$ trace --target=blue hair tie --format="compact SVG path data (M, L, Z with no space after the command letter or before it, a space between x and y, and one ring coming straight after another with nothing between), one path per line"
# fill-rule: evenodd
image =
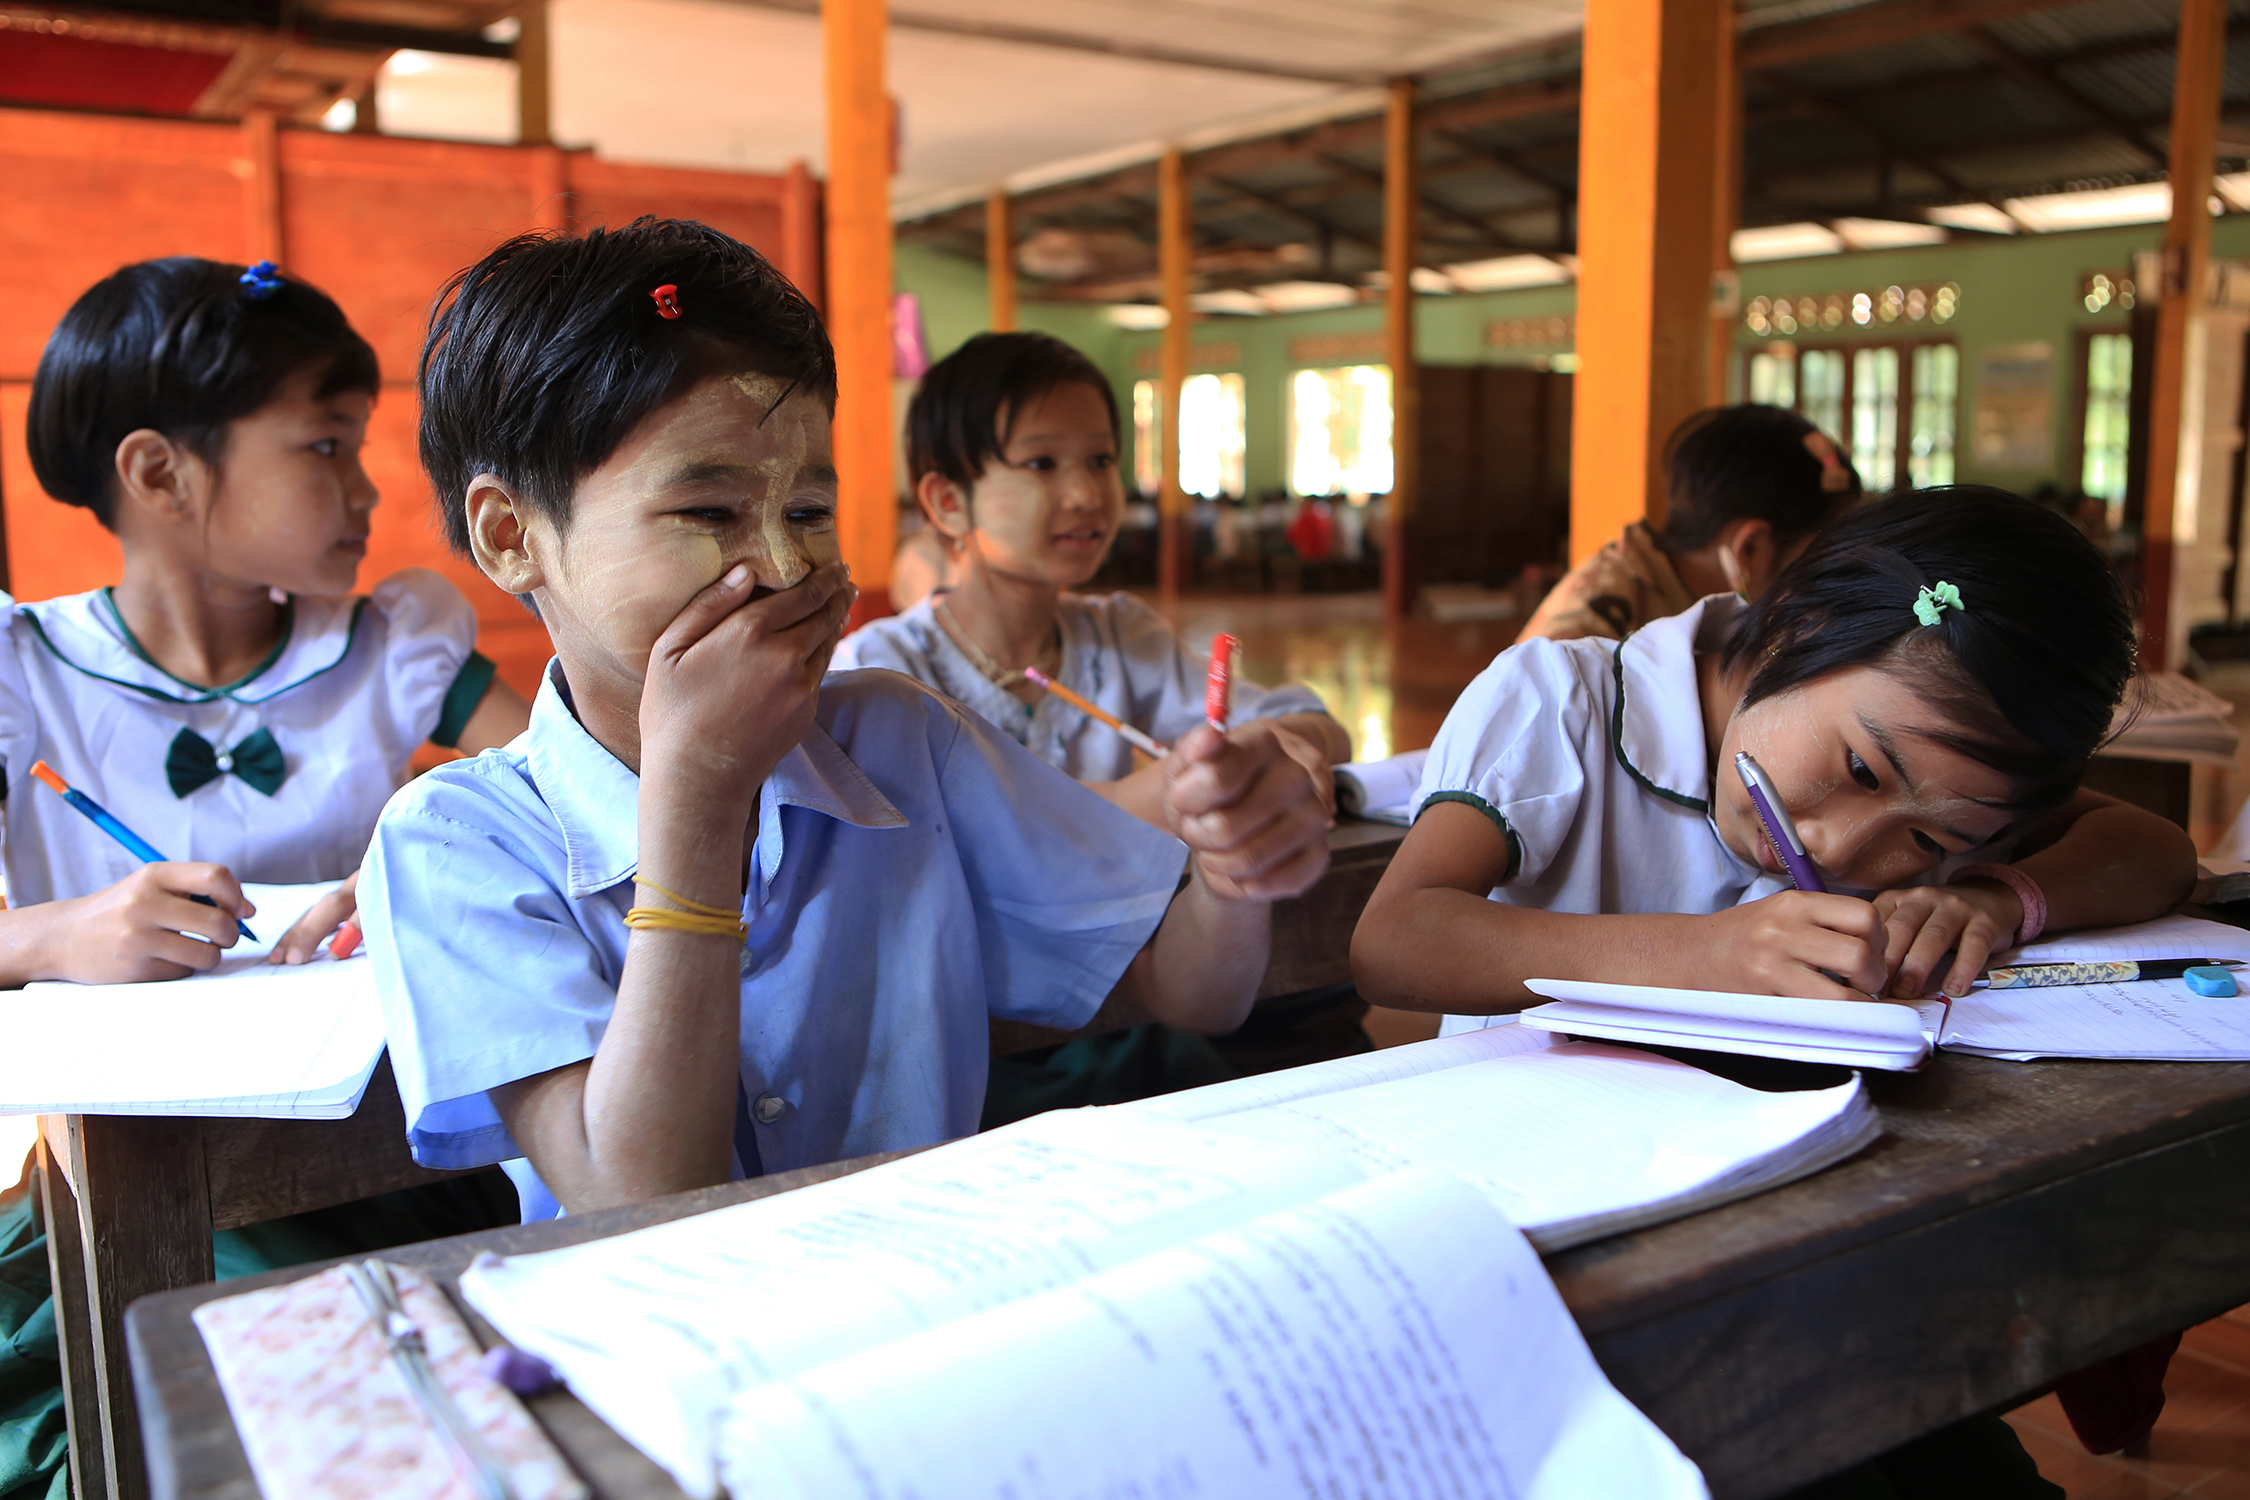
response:
M285 283L279 274L277 265L271 260L261 260L247 269L238 279L246 296L255 301L263 301L269 299L281 289Z

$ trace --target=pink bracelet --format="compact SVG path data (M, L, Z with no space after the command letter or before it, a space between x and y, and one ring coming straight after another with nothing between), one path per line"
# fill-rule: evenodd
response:
M1953 873L1951 884L1978 879L1992 880L2008 887L2018 896L2022 911L2021 924L2010 946L2021 946L2035 941L2045 928L2048 914L2047 904L2042 889L2028 874L2011 865L1996 863L1981 863L1967 866Z

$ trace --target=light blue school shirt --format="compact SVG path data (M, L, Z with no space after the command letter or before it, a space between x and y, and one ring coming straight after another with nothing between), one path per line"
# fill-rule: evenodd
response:
M833 673L822 686L815 724L764 784L744 915L739 1129L754 1132L756 1163L770 1172L938 1142L976 1130L987 1080L988 1016L1066 1028L1086 1025L1165 914L1186 863L1185 845L1087 791L975 716L894 672ZM489 1100L489 1089L592 1058L604 1035L625 959L638 853L638 778L579 725L551 663L524 734L506 748L442 766L404 787L382 813L358 893L415 1159L438 1169L507 1163L532 1220L558 1211Z

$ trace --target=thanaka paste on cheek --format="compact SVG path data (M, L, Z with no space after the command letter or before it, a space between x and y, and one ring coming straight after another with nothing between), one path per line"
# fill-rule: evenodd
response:
M801 536L789 520L793 492L805 468L811 444L804 416L776 406L792 393L792 384L755 371L732 376L727 383L760 412L761 432L774 447L771 455L759 461L756 468L765 482L765 494L758 498L760 558L753 559L753 571L770 587L780 590L795 586L818 567L840 556L834 531Z

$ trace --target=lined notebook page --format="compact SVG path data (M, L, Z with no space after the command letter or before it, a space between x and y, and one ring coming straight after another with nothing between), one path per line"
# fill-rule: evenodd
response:
M1504 1056L1545 1050L1560 1044L1557 1036L1532 1028L1510 1024L1214 1084L1110 1108L1183 1121L1203 1121L1243 1111L1431 1073Z
M351 1115L384 1048L384 1031L370 964L363 953L341 963L323 956L302 966L270 966L263 958L305 910L332 886L245 886L259 913L251 920L261 942L240 942L213 972L185 980L97 987L45 981L0 996L0 1030L10 1041L0 1052L0 1114L69 1113L335 1119Z
M2154 1060L2250 1060L2250 971L2242 971L2245 995L2223 999L2196 996L2182 980L2139 981L2121 984L1976 991L1953 1004L1942 1045L1952 1048L2020 1057L2073 1057ZM2128 927L2067 934L2026 946L2007 961L2023 963L2195 957L2250 960L2250 931L2181 915Z
M1340 1155L1372 1174L1413 1165L1450 1168L1481 1188L1537 1243L1548 1244L1541 1232L1695 1194L1837 1127L1863 1105L1858 1079L1826 1090L1766 1094L1656 1054L1590 1043L1567 1043L1530 1054L1505 1055L1432 1073L1215 1117L1206 1127Z
M1336 1192L1041 1295L744 1393L729 1409L721 1443L727 1488L737 1496L907 1500L919 1496L1221 1496L1241 1500L1322 1495L1487 1495L1546 1500L1601 1496L1693 1500L1707 1493L1693 1465L1605 1381L1540 1263L1492 1206L1443 1174L1419 1171Z

